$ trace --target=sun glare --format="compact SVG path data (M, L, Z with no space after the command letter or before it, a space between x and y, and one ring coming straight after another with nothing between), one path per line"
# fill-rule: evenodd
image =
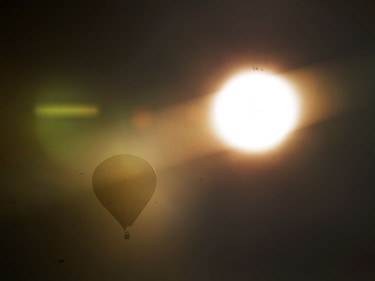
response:
M213 124L220 137L230 145L243 150L255 152L260 152L274 147L285 139L285 138L295 125L297 121L299 110L299 103L296 94L291 86L281 78L271 74L263 72L247 72L238 75L231 79L216 96L213 103L212 114L212 118Z

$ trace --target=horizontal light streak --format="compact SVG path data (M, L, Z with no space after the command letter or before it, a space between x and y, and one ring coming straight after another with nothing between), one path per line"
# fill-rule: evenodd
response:
M91 104L40 104L35 107L34 112L38 117L55 118L89 118L97 116L99 112L99 108L95 105Z

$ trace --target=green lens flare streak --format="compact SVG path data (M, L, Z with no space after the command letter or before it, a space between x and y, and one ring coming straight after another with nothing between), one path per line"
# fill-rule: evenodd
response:
M35 107L34 112L38 117L55 118L87 118L94 117L98 115L99 111L98 107L96 105L88 104L40 104Z

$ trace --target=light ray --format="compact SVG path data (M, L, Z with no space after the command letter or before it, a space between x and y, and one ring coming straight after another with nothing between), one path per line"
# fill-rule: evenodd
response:
M89 118L97 116L99 112L99 108L93 104L40 104L35 107L34 111L35 115L39 117L52 118Z

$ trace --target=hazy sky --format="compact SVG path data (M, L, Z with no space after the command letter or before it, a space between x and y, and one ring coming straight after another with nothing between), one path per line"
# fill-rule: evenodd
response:
M234 1L126 1L14 1L1 7L1 55L0 66L2 81L0 85L2 167L0 197L2 274L10 280L372 280L374 275L375 236L373 174L375 151L374 112L375 22L373 1ZM278 148L266 154L250 155L231 149L220 143L209 128L206 98L216 91L228 77L239 69L258 66L287 77L299 91L303 102L303 117L298 129ZM100 204L92 189L91 178L94 168L106 158L119 153L132 153L143 157L153 165L158 176L155 194L130 230L132 239L124 241L122 228ZM96 116L82 118L50 118L36 115L35 110L40 104L90 105L99 109Z

